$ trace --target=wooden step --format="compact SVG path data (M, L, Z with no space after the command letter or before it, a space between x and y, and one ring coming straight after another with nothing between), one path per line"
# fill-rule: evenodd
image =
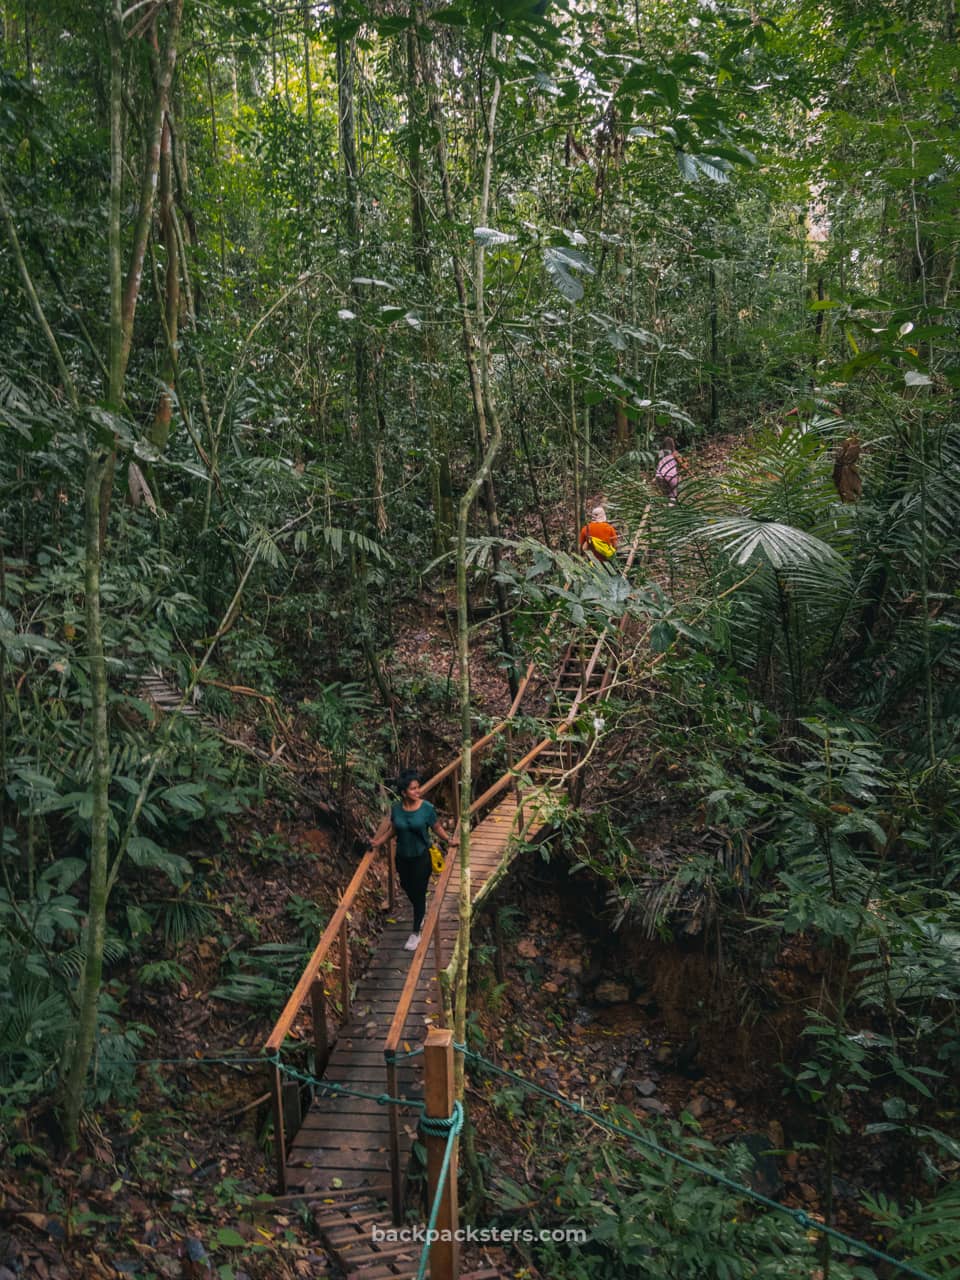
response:
M398 1261L396 1264L381 1264L347 1272L347 1280L354 1276L359 1280L414 1280L417 1270L417 1263L402 1267ZM395 1266L402 1269L394 1269Z
M382 1222L384 1215L383 1210L371 1203L371 1208L365 1209L315 1214L314 1219L317 1228L327 1234L335 1234L351 1229L357 1232L368 1224L375 1222Z
M407 1263L412 1273L416 1271L421 1247L413 1242L372 1244L369 1232L364 1239L355 1241L355 1247L345 1244L338 1245L331 1243L331 1251L344 1268L353 1273L364 1267L369 1267L388 1262L394 1265L400 1262Z

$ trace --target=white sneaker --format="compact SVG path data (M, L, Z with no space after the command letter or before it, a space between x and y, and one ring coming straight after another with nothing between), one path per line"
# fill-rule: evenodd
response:
M421 934L417 933L411 933L404 945L404 949L411 952L417 949L421 940Z

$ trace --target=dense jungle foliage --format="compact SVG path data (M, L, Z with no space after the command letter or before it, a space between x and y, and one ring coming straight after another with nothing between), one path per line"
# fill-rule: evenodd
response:
M958 292L960 54L955 0L771 0L751 10L710 0L467 0L384 3L0 0L0 1136L9 1166L27 1167L43 1146L76 1152L137 1107L153 1032L130 1008L131 989L179 985L183 940L217 933L229 858L268 858L269 831L240 848L237 819L303 792L304 778L275 766L284 734L317 744L324 768L308 785L333 810L347 843L378 808L377 783L409 759L426 708L457 716L450 689L394 659L398 610L461 573L494 622L460 635L514 680L532 655L550 669L549 615L586 644L623 613L629 619L606 704L576 729L588 751L588 806L557 805L563 848L608 889L610 927L669 939L680 900L706 903L705 949L755 947L749 965L802 937L820 959L800 1038L780 1063L789 1104L804 1111L825 1172L824 1216L833 1215L832 1176L858 1141L883 1141L883 1174L859 1196L860 1223L931 1276L960 1275L960 826ZM551 1276L795 1276L879 1273L839 1261L767 1214L739 1221L736 1197L677 1170L583 1148L581 1168L553 1177L537 1214L592 1225L594 1252L539 1260ZM250 1009L277 1010L322 922L311 900L294 896L287 946L227 948L218 990ZM586 507L600 494L624 537L642 526L641 555L629 580L599 577L571 556ZM698 817L698 850L651 869L635 840L652 813L647 774L665 777L674 809ZM691 464L674 507L649 484L658 448L671 435ZM160 676L195 715L159 715L143 691ZM697 447L726 437L723 468L697 468ZM208 726L217 715L252 730L233 744ZM744 988L740 1020L760 1016Z

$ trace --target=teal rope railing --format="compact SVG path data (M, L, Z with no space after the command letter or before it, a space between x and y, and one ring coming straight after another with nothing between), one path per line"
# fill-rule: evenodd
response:
M283 1061L278 1052L265 1055L260 1061L271 1064L290 1078L313 1087L328 1097L343 1096L373 1101L382 1106L397 1105L422 1110L424 1106L423 1100L393 1096L385 1092L377 1094L352 1088L338 1082L326 1081L311 1074L300 1070Z
M402 1060L414 1058L423 1055L424 1050L422 1045L413 1049L401 1052L394 1051L393 1053L387 1055L394 1061L398 1062Z
M572 1100L543 1087L508 1069L499 1066L455 1041L454 1048L463 1054L464 1058L490 1072L504 1077L548 1099L639 1146L644 1147L676 1162L701 1176L708 1178L745 1198L790 1218L802 1228L828 1237L842 1244L852 1253L861 1254L899 1269L901 1273L919 1280L937 1280L931 1274L898 1259L868 1244L811 1217L802 1210L791 1209L718 1171L670 1150L654 1140L618 1124Z

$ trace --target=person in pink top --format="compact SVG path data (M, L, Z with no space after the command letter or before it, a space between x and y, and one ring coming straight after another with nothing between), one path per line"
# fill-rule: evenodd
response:
M673 437L664 437L663 446L659 453L655 475L655 482L657 486L667 497L670 505L676 504L681 469L686 469L686 465L682 457L678 452Z

